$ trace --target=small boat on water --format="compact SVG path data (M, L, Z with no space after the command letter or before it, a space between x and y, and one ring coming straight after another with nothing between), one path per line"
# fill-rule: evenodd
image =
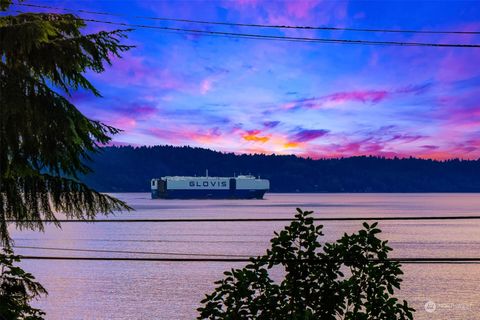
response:
M210 177L207 170L207 175L203 177L191 176L166 176L159 178L155 178L151 180L151 195L152 199L263 199L264 194L269 190L270 185L269 180L257 178L251 175L242 175L231 177Z

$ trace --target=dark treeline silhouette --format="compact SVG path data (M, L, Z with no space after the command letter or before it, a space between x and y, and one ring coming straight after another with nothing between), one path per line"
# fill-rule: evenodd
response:
M460 160L456 159L444 161L427 160L412 158L392 159L370 156L315 160L302 158L291 155L238 155L231 153L223 153L201 148L168 146L140 147L123 146L121 147L105 147L102 153L93 155L94 161L90 164L94 172L82 179L91 187L106 192L142 192L149 191L150 178L168 175L204 175L207 168L210 176L229 176L249 173L269 179L271 183L271 192L480 192L480 161Z

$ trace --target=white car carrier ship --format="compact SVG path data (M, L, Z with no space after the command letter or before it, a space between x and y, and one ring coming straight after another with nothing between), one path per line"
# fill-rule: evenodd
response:
M264 195L270 188L269 180L257 178L251 175L241 175L234 177L210 177L207 170L207 175L203 177L189 176L168 176L157 178L151 180L151 195L152 199L241 199L262 199Z

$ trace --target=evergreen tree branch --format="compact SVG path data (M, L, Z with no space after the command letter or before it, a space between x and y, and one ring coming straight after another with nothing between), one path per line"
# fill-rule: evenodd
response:
M10 0L0 0L0 11L4 11L8 9L8 8L12 3L14 1Z
M16 220L16 226L21 229L33 229L43 231L44 227L43 219L56 221L56 214L64 214L67 219L82 219L86 221L94 221L96 214L111 214L118 210L133 210L126 203L111 196L94 191L85 184L70 178L54 176L44 173L33 172L21 176L17 175L13 178L2 179L2 188L0 192L0 217L0 230L4 230L0 235L3 246L9 246L11 241L7 228L7 220ZM58 222L53 223L58 226Z
M83 74L88 70L99 73L105 71L105 63L111 65L111 57L120 57L121 52L129 50L132 46L120 44L121 39L126 37L126 30L116 30L108 32L103 31L93 34L83 35L79 30L87 25L83 20L70 14L59 14L29 13L0 18L0 56L9 64L23 65L28 67L32 76L45 82L49 82L65 91L69 94L73 90L84 88L99 96L100 94Z
M59 89L69 95L72 91L83 88L98 96L99 92L84 76L86 71L103 72L106 64L111 64L112 57L120 57L121 53L132 48L120 43L126 32L121 30L84 35L80 31L85 25L84 21L72 15L48 14L23 14L15 16L0 17L0 216L0 242L8 248L11 242L6 221L15 219L17 227L44 231L43 219L56 220L55 214L63 214L68 218L92 220L97 213L108 214L118 210L133 210L126 203L110 196L96 192L78 180L78 176L89 173L90 169L85 162L104 145L120 130L86 117L67 99L56 90Z
M2 160L3 166L2 170L7 174L12 171L31 166L35 169L43 168L52 173L76 177L78 173L87 174L90 170L83 162L90 159L90 154L99 151L99 147L111 141L110 134L117 134L120 130L85 117L73 104L41 82L35 79L23 70L13 69L0 62L0 102L4 107L0 110L2 135L0 137L1 144L7 151L1 154L10 156Z
M44 312L29 305L30 301L39 297L39 296L48 294L46 290L40 283L36 282L33 275L14 265L20 261L19 256L14 255L12 250L4 248L0 255L0 267L1 271L0 282L0 319L19 319L38 320L43 319Z

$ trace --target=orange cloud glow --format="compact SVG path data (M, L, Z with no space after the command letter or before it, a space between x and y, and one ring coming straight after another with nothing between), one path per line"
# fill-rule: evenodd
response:
M260 134L260 130L250 130L252 131L247 131L246 133L242 135L242 138L247 141L251 141L264 143L270 140L270 137L266 136L261 136L257 135Z
M286 148L294 148L299 147L300 143L296 142L288 142L283 145L285 149Z

